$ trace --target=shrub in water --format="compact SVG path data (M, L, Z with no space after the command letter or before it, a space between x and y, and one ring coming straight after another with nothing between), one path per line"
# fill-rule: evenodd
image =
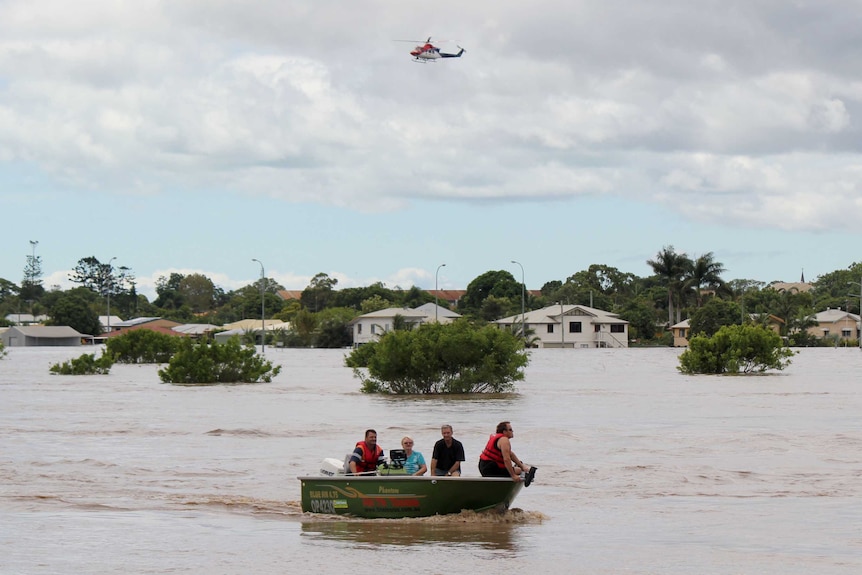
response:
M789 364L794 352L784 346L781 337L773 331L757 325L733 325L721 327L713 336L697 335L690 340L688 349L680 355L678 370L686 374L708 374L764 372L768 369L782 370Z
M184 339L179 342L179 348L166 367L157 372L164 383L187 384L248 383L259 382L270 382L281 370L280 366L273 367L272 363L257 355L253 347L242 347L237 338L231 338L228 342L221 344L210 342L193 343L190 339Z
M376 342L365 344L352 351L345 361L347 366L354 368L354 373L362 382L362 391L369 393L412 394L503 392L514 389L514 382L524 378L523 369L529 361L521 339L507 330L502 330L492 326L477 327L466 321L457 321L449 324L432 323L420 325L417 329L406 331L397 330L386 333ZM367 368L367 376L361 369Z
M77 358L74 358L65 362L55 364L50 367L50 372L54 374L67 375L91 375L95 374L104 375L108 374L114 362L112 357L108 354L103 354L99 359L95 359L94 354L84 354Z
M184 338L180 336L173 336L145 329L139 329L126 332L122 335L109 338L106 344L107 352L115 357L117 362L133 364L156 363L167 363L177 350L180 342Z

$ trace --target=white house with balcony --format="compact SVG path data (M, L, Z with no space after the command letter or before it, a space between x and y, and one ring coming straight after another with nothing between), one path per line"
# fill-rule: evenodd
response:
M628 322L622 319L616 314L582 305L556 304L541 309L525 312L523 320L532 346L542 348L621 348L628 347ZM494 321L502 329L519 329L522 322L522 315L518 314Z

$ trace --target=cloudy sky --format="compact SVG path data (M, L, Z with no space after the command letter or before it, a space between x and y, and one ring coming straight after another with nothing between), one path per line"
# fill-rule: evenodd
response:
M155 279L173 272L206 274L228 291L259 277L257 260L287 289L303 289L314 274L324 271L346 288L381 281L390 286L433 288L438 267L440 288L458 289L489 269L508 269L519 279L521 262L530 290L601 262L644 277L652 272L645 262L667 244L694 257L709 251L728 268L724 278L796 281L803 269L807 280L862 260L862 7L856 0L559 0L414 3L388 0L257 0L254 4L232 0L87 0L0 0L0 210L4 240L0 255L0 276L19 283L33 239L43 264L45 286L62 285L78 260L91 255L132 268L142 292L152 296ZM432 36L446 52L466 48L465 57L426 64L410 61L411 42Z

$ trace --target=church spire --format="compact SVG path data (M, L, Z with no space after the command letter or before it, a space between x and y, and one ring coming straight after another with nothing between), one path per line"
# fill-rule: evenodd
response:
M800 282L803 283L805 283L804 272L804 267L802 270L801 278Z

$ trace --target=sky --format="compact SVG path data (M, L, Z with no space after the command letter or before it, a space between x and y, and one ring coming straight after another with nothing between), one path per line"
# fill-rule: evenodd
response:
M20 284L28 254L41 257L44 286L74 287L67 278L79 259L91 256L132 269L140 292L154 300L156 280L174 273L203 273L228 292L255 281L262 271L288 289L303 289L316 273L327 273L341 289L382 282L389 288L465 289L470 281L488 270L507 270L533 290L599 263L644 277L653 273L647 263L666 245L693 258L711 251L729 280L810 281L861 260L862 205L862 6L855 0L554 0L415 3L385 0L258 0L251 4L234 0L87 0L0 0L0 277ZM424 64L413 62L408 51L427 36L447 53L465 47L464 57Z

